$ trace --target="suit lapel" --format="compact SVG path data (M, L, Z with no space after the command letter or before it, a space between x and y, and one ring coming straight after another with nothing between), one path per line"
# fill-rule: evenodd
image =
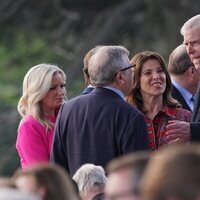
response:
M171 91L172 97L179 101L179 103L181 103L183 108L188 110L192 112L189 106L185 100L182 95L176 87L172 84L172 90Z

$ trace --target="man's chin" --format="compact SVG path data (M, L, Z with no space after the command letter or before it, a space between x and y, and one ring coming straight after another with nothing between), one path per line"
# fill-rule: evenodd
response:
M192 59L192 61L194 65L197 70L200 70L200 58L196 59Z

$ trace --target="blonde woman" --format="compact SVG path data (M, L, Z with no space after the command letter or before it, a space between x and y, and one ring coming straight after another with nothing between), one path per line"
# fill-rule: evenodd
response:
M21 121L18 128L18 134L16 143L16 147L18 151L20 158L21 164L23 168L38 162L48 162L50 158L50 153L52 142L55 121L60 107L63 103L66 96L66 92L65 88L66 78L65 74L60 68L55 65L49 64L40 64L31 68L27 73L24 78L23 85L23 92L18 104L18 111L22 117Z

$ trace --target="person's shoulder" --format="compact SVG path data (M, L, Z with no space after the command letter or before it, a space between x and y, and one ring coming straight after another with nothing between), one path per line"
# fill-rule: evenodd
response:
M27 116L22 119L20 124L34 124L39 122L31 115L29 115Z
M180 93L178 89L175 85L172 84L171 91L173 95L174 93L174 95L178 93Z
M171 115L171 116L176 118L176 119L188 121L190 120L192 113L186 109L179 107L175 108L168 108L168 112L167 113Z
M88 101L85 99L89 98L87 96L91 94L86 94L84 95L79 95L68 100L64 102L64 103L61 107L59 112L61 113L64 112L69 112L71 110L77 109L81 106L86 102Z
M70 99L66 101L65 102L63 105L64 106L75 103L76 102L81 101L86 98L88 98L86 97L90 94L84 94L86 95L81 95L75 96Z
M28 128L34 127L38 127L43 126L31 115L27 115L29 116L24 117L21 121L19 125L19 128L23 128L28 127L26 128L30 127Z
M121 104L122 108L126 110L126 112L133 113L131 114L138 115L144 115L142 113L137 107L130 104L125 101L122 101Z
M191 111L188 110L181 107L179 108L175 108L177 111L178 112L182 114L191 115L192 114Z

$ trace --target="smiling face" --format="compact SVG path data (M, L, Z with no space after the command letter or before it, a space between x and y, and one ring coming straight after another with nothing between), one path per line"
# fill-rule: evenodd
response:
M143 98L147 98L150 96L161 96L164 92L166 88L166 76L164 71L161 65L158 61L157 59L150 59L143 63L141 72L140 81L140 91Z

